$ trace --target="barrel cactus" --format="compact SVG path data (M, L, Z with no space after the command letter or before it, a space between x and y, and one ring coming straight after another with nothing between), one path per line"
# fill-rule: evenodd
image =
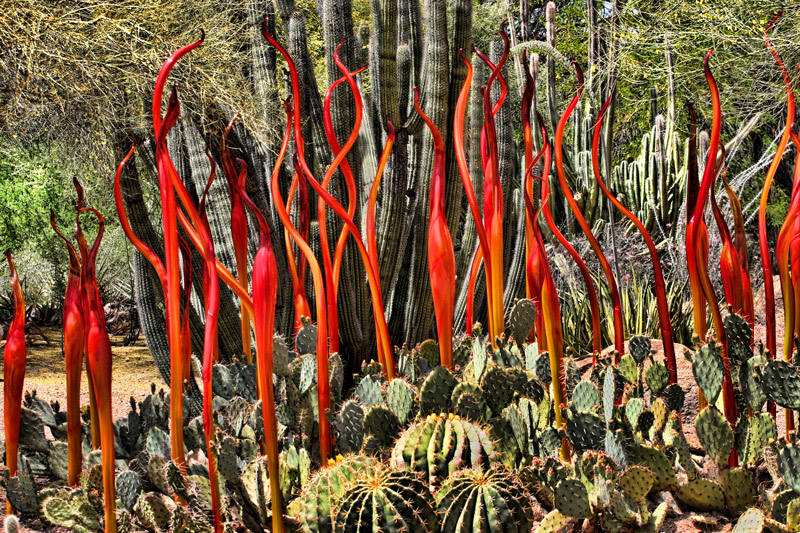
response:
M407 531L426 533L437 533L439 529L439 521L434 508L434 501L422 478L413 472L395 470L384 467L378 467L349 487L345 496L337 503L335 515L333 519L333 531L340 533L352 532Z
M500 468L493 468L488 470L469 469L458 471L448 478L436 494L435 497L443 528L446 532L461 533L469 533L486 529L495 532L515 532L526 533L531 530L533 520L529 495L516 476Z
M293 501L289 508L289 513L299 520L301 530L306 533L315 533L319 531L330 531L334 516L336 501L344 496L348 485L354 483L368 472L377 466L377 461L371 457L360 455L351 455L346 457L342 457L323 468L311 478L299 497Z
M464 420L456 415L432 415L408 428L399 438L392 453L391 464L399 468L405 468L423 474L431 486L439 484L455 471L464 468L484 468L498 462L499 458L492 442L484 429L478 424Z

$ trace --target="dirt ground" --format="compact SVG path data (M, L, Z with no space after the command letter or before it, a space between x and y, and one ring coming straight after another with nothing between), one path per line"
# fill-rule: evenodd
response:
M114 418L126 416L130 406L129 400L131 396L140 399L149 392L150 384L154 382L161 386L163 381L145 344L143 335L133 346L122 346L123 336L111 336L113 363L112 401ZM56 401L60 402L61 408L65 409L66 387L65 372L60 328L45 328L44 332L50 341L50 346L37 334L29 334L27 346L27 364L24 389L27 391L36 390L39 398L49 402ZM84 368L81 393L81 405L89 405L88 384ZM4 427L4 416L0 412L0 427ZM4 433L0 438L0 443L4 444L5 438Z

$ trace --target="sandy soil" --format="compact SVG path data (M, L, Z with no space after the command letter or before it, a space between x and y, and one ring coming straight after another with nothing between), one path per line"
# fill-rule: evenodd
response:
M127 415L129 408L129 398L133 396L139 399L148 393L150 384L155 381L159 386L163 383L142 337L132 346L122 346L122 336L111 336L114 378L112 386L114 418ZM51 343L49 346L39 335L29 335L25 384L25 391L36 390L39 398L49 402L58 401L63 409L66 395L65 370L62 350L61 333L60 328L48 328L44 330ZM81 405L88 405L89 401L87 377L84 372L81 394ZM4 418L0 412L0 426L4 427ZM4 443L5 436L1 435L0 443Z

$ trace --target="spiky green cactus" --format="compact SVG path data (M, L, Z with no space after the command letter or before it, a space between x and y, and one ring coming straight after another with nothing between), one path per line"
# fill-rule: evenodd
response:
M55 494L49 496L42 501L41 511L46 520L53 525L66 528L77 533L92 533L100 529L100 517L81 489L71 491L60 490Z
M695 421L696 428L698 437L704 449L715 462L721 465L727 464L729 457L734 446L734 434L729 423L721 413L713 406L709 405L699 414Z
M533 521L529 495L517 477L501 469L494 468L486 471L470 469L459 471L449 477L445 483L436 493L435 498L444 531L459 533L473 532L478 528L487 528L492 531L503 532L529 532Z
M795 410L800 409L800 374L795 366L783 360L775 359L768 362L764 365L760 367L760 383L763 390L767 397L778 405L785 408Z
M379 462L369 456L357 455L350 455L331 462L316 473L309 481L298 498L293 501L289 508L289 513L299 519L301 529L306 533L314 533L331 530L336 504L345 494L347 485L353 483L361 476L377 467Z
M403 432L394 447L391 458L391 464L398 468L406 468L424 475L429 485L439 485L453 472L459 469L490 466L500 460L493 443L483 428L478 424L464 420L452 415L429 415L427 418L411 426Z
M450 398L457 382L451 373L445 367L437 366L429 374L420 388L420 414L425 415L449 410L450 406Z
M417 474L405 471L398 471L383 467L378 467L369 471L348 488L345 495L336 504L336 510L332 521L333 531L337 532L386 531L415 531L427 533L439 532L439 521L434 508L434 503L430 492Z

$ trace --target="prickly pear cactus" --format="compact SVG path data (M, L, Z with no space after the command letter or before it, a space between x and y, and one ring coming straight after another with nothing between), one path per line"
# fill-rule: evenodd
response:
M347 400L342 406L334 424L337 434L336 444L342 453L356 453L360 450L363 443L364 435L364 429L363 424L365 415L364 408L357 402L353 400Z
M508 325L511 335L517 344L521 347L526 340L529 334L536 322L536 308L532 299L518 299L510 309L507 320Z
M641 503L651 490L655 481L655 477L650 470L641 466L632 466L623 472L619 478L619 487L626 495L638 503Z
M289 508L289 514L299 519L301 530L305 533L314 533L330 531L334 516L336 503L345 495L346 486L354 482L366 473L375 469L379 463L373 458L361 455L351 455L338 458L317 472L309 481L298 498L293 501Z
M396 443L391 456L391 466L398 468L406 468L424 475L428 484L432 486L438 485L456 470L467 468L485 468L500 461L494 445L484 429L475 423L464 420L452 415L430 415L425 419L413 425L404 431Z
M474 531L476 523L492 532L530 532L533 521L529 495L517 477L502 469L493 468L487 471L469 469L459 471L450 476L436 494L435 499L444 531L456 533L466 533Z
M653 395L661 395L661 394L667 386L669 381L669 373L667 368L662 362L653 362L647 370L645 376L646 383Z
M150 492L141 495L134 508L140 522L148 529L165 528L170 524L176 505L174 501L164 494L160 493Z
M577 479L564 479L558 483L554 494L555 508L565 516L572 518L584 519L592 517L592 510L587 489L583 482Z
M734 446L734 433L726 419L714 406L709 405L696 417L695 424L698 438L704 449L708 454L717 464L722 465L727 464L729 457Z
M711 480L698 478L683 484L675 494L679 500L691 508L702 511L715 511L722 512L726 510L725 494L721 486L716 482Z
M726 316L723 320L728 346L728 354L732 361L739 363L743 363L753 355L751 347L752 330L747 322L742 316L731 313Z
M100 529L100 517L81 489L70 491L61 489L56 494L46 497L42 502L41 513L49 523L80 533L93 533Z
M800 494L800 450L796 433L791 433L786 437L779 440L777 444L777 469L786 484L796 492Z
M500 414L503 410L513 399L515 394L525 395L528 377L524 370L520 368L506 368L498 366L491 366L484 374L481 380L481 388L483 389L487 404L494 414Z
M360 400L364 404L368 406L379 404L385 402L381 390L384 382L380 376L366 375L361 380L355 390L355 394Z
M784 408L796 410L800 409L800 374L795 366L783 360L775 359L769 361L764 365L760 367L760 383L763 390L767 397L778 405Z
M601 417L589 412L574 412L567 418L566 429L567 437L577 452L580 453L586 450L603 450L606 430L606 423Z
M420 413L424 415L446 411L449 411L450 405L450 399L453 391L457 384L455 377L451 374L449 370L440 366L438 366L431 371L420 388Z
M14 508L25 513L36 513L38 509L38 497L36 488L34 484L33 475L30 464L25 456L20 453L18 463L17 475L6 480L5 485L7 498Z
M374 444L378 449L374 451L389 447L393 444L399 433L401 428L401 423L395 412L383 405L376 405L368 409L365 415L363 425L365 435L374 437Z
M297 333L295 340L295 346L299 355L316 354L317 330L317 326L312 324L310 322L304 324Z
M135 504L142 490L142 480L138 473L131 470L126 470L119 473L116 478L116 492L117 496L121 502L123 509L131 510Z
M709 403L713 405L716 401L722 389L724 377L724 366L722 358L719 353L720 349L712 344L707 344L700 347L693 357L692 362L692 369L697 384Z
M435 533L439 531L439 521L435 511L433 499L428 489L418 475L407 471L398 471L379 466L349 486L344 497L337 503L333 523L333 531L339 533L369 531L413 531L423 533Z
M594 384L589 381L581 381L575 388L572 395L573 407L579 411L587 412L593 409L593 407L600 404L600 396L598 391Z
M398 418L401 424L407 423L414 415L417 407L415 398L416 394L413 386L403 379L397 378L389 383L386 392L386 403Z

